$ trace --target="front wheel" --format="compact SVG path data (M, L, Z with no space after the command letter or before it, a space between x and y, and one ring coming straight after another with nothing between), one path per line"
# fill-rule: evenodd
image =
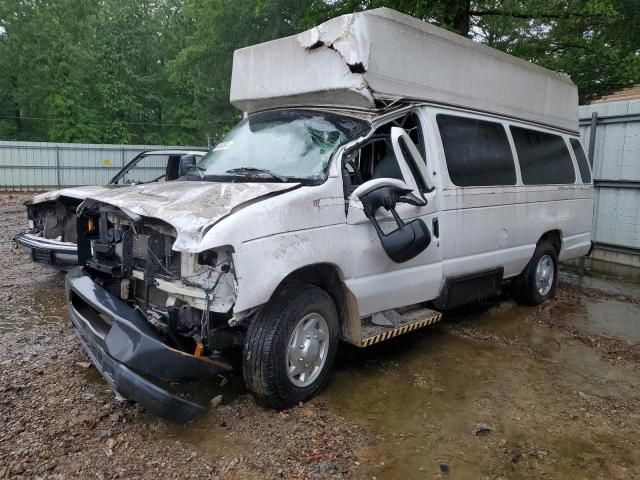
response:
M550 298L554 297L558 279L558 262L556 250L549 242L543 241L537 245L534 255L525 269L515 281L513 287L513 297L520 303L533 306L538 305Z
M245 341L242 364L245 384L260 402L270 407L280 409L290 407L315 395L323 388L327 381L334 362L337 349L339 325L337 310L332 299L323 289L307 284L288 285L278 291L255 320L250 324Z

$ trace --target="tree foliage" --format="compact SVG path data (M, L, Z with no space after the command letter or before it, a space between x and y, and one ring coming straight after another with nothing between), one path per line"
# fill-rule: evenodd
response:
M640 81L640 9L636 0L242 0L21 0L0 0L0 139L94 142L184 144L203 144L207 136L218 137L239 118L240 113L228 103L233 51L251 44L290 35L339 14L385 6L402 11L546 67L568 73L578 86L582 102Z

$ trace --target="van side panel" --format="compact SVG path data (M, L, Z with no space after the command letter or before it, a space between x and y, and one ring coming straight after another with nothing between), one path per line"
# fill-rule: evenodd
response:
M547 231L560 230L562 238L561 259L565 260L586 254L590 247L593 198L591 186L550 186L466 189L448 189L443 192L442 199L441 228L443 243L443 276L448 277L503 266L505 278L517 275L522 271L533 254L537 242Z
M593 185L581 183L575 158L572 151L571 156L577 179L575 183L558 185L524 185L516 149L510 132L509 139L517 174L517 185L497 186L457 187L450 179L444 149L436 119L439 113L502 123L508 133L510 125L518 123L479 114L430 107L427 114L438 154L434 160L441 175L439 192L441 209L440 222L443 262L443 278L449 278L502 267L505 279L519 275L532 257L537 243L544 234L552 230L560 230L562 243L559 258L564 260L581 256L587 253L590 247L593 209ZM566 134L549 131L566 139Z

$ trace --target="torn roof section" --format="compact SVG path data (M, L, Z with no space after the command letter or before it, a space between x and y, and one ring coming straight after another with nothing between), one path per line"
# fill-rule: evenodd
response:
M234 55L230 100L235 107L250 113L268 108L292 106L329 106L373 109L377 100L393 101L402 98L448 104L507 115L575 131L578 127L578 101L577 88L566 75L545 69L386 7L337 17L300 34L237 50Z

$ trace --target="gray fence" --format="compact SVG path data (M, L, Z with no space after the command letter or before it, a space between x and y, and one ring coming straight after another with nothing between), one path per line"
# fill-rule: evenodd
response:
M0 141L0 190L45 190L54 188L85 185L98 185L105 184L130 160L144 150L174 148L182 149L191 147L172 147L153 145L107 145Z
M593 235L596 243L603 247L608 247L623 252L640 254L640 100L631 100L594 104L580 107L580 128L584 144L589 150L589 155L593 162L594 180L596 191Z

